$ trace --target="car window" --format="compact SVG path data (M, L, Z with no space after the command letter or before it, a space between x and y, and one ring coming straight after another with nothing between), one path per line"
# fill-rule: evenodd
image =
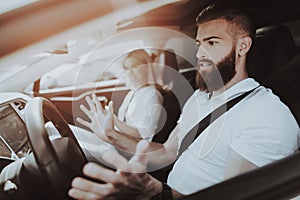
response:
M17 1L5 0L1 0L0 3L0 14L2 14L19 8L22 7L26 6L33 3L37 2L39 0L27 0Z
M193 69L193 65L195 65L195 56L196 46L194 40L187 36L179 32L174 30L156 27L144 27L142 28L134 28L126 30L123 30L102 41L98 38L96 42L94 39L88 39L82 38L77 41L74 40L66 43L66 46L60 49L59 53L68 56L76 55L72 61L70 62L61 63L48 72L42 75L40 81L40 89L52 89L86 84L120 79L124 75L124 71L122 67L122 59L118 59L123 56L128 52L134 49L145 48L151 54L155 54L155 51L162 51L160 50L172 51L175 53L179 70ZM31 85L25 89L25 91L32 90L33 86L31 82ZM163 64L162 59L160 64ZM57 50L53 51L57 53Z
M40 86L41 89L48 89L64 87L69 86L74 86L86 83L112 80L117 79L121 76L122 68L122 63L117 63L111 67L107 68L110 62L120 55L124 54L128 48L131 49L139 48L143 46L143 41L137 40L138 41L123 42L102 47L101 43L97 45L91 50L86 53L80 55L76 62L64 63L56 67L52 70L46 73L41 77ZM79 51L82 46L87 46L84 44L72 44L69 49L71 55L75 51Z

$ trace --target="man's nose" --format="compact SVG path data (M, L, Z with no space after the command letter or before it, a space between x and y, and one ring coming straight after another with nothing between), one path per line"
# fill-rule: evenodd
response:
M206 58L207 56L207 52L203 47L201 44L198 48L196 55L196 56L198 59L201 58Z

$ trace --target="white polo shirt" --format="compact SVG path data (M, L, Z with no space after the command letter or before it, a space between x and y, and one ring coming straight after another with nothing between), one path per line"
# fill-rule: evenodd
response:
M262 166L291 154L297 149L297 136L299 128L297 123L290 111L270 89L260 86L231 109L212 123L187 149L176 162L168 178L168 184L174 189L183 194L188 195L224 180L225 167L228 154L230 149L232 149L241 156L257 166ZM208 94L197 90L186 103L179 121L180 132L178 136L179 144L187 133L202 119L217 107L239 95L251 90L259 85L255 80L248 78L236 84L221 94L210 99L208 98Z

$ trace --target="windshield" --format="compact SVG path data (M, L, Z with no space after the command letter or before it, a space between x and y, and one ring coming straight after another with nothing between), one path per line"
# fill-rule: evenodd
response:
M75 1L68 5L70 11L67 18L70 22L65 22L61 25L61 17L66 17L64 13L60 13L60 8L64 5L63 1L53 1L53 5L45 2L45 7L50 6L57 12L57 17L47 17L47 15L34 15L36 12L30 12L30 8L18 13L20 16L20 26L17 28L23 30L21 35L16 30L16 22L14 22L10 15L3 15L3 20L5 23L1 24L0 35L2 39L1 46L9 47L0 50L0 70L1 74L0 81L0 91L27 91L29 87L35 81L39 79L48 79L45 87L41 85L42 88L50 88L70 85L70 80L62 84L58 83L54 83L52 78L48 78L53 73L60 74L64 72L63 68L77 68L78 65L83 66L84 59L88 56L90 51L97 47L101 43L110 37L122 31L133 23L130 19L160 7L179 0L147 1L127 1L122 3L114 0L108 1L103 1L103 5L98 8L99 4L95 2L95 10L85 9L84 3ZM99 49L96 62L84 63L86 69L97 66L104 67L110 59L121 52L126 48L139 48L144 41L139 40L133 41L122 40L125 42ZM6 5L2 9L13 9L13 1L1 1L1 4ZM115 79L117 75L109 71L105 78L107 80ZM42 1L31 10L37 10L42 13L44 8L40 5ZM13 83L15 79L20 79L24 82L17 86ZM17 6L24 6L37 1L24 1L28 3ZM96 75L87 82L98 80ZM13 49L21 49L9 54ZM24 24L25 20L30 23ZM78 14L79 10L81 13L80 17ZM25 81L23 77L27 77ZM39 22L44 21L44 23Z
M23 1L15 0L1 0L0 3L0 14L1 14L17 9L21 7L28 6L26 5L32 4L36 2L38 2L38 0L21 0Z

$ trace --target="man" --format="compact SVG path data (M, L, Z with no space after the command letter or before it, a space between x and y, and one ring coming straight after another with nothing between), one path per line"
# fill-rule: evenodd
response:
M115 171L104 168L96 164L89 163L84 167L83 171L87 178L78 177L73 180L69 196L78 199L174 199L193 193L234 176L264 165L293 153L297 148L297 133L299 128L289 109L268 89L259 85L256 81L248 77L246 66L246 56L251 46L255 28L250 14L241 7L233 4L227 5L219 2L209 6L202 11L197 18L198 27L196 40L199 46L197 53L198 62L197 66L198 70L197 81L199 88L187 102L176 127L165 144L148 143L134 138L130 138L114 130L111 111L105 111L95 99L86 98L91 109L82 108L89 117L91 122L80 121L94 131L99 137L124 151L135 153L129 161L114 152L104 152L102 158L115 167ZM168 178L168 184L161 183L149 175L145 171L150 166L155 168L167 165L176 159L178 150L186 134L206 116L219 106L248 91L253 91L236 105L215 121L198 136L177 159ZM92 182L89 178L106 182L104 183ZM101 126L97 125L101 121Z

